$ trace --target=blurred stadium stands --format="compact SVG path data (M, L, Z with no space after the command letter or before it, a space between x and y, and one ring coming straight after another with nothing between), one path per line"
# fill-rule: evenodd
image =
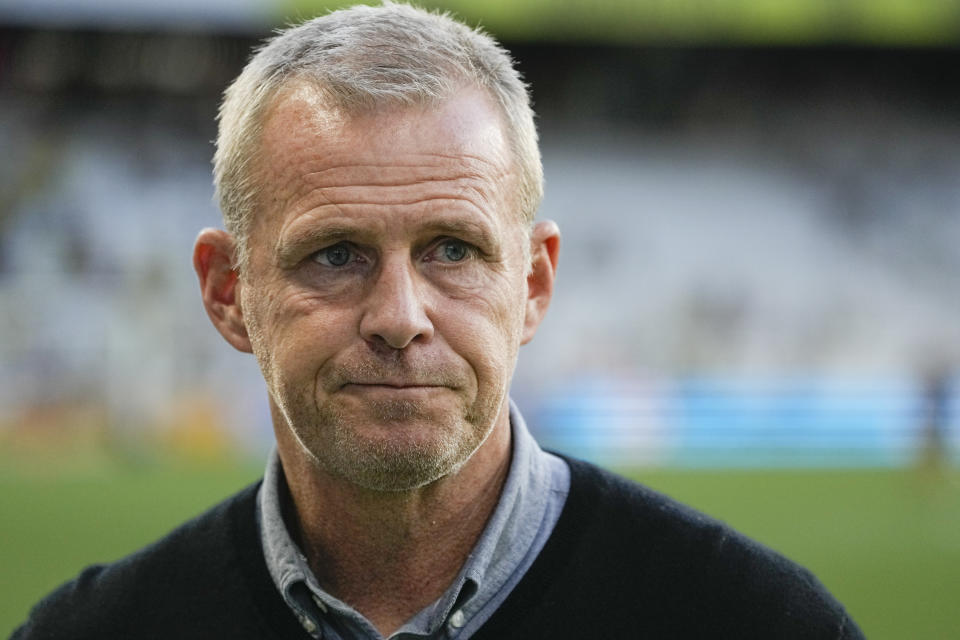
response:
M629 382L622 378L577 380L545 399L533 422L541 425L540 440L548 447L572 452L624 468L640 464L679 467L744 468L892 467L919 463L928 453L931 410L930 401L912 380L880 379L781 378L737 379L714 377ZM956 422L939 425L956 433ZM940 409L954 414L953 406Z
M554 32L515 32L509 45L532 84L542 133L548 192L541 214L559 221L564 237L556 302L535 341L522 351L514 391L546 444L602 462L695 466L902 466L934 445L955 460L960 453L954 372L960 364L960 124L960 57L953 32L937 31L927 40L909 34L895 47L866 43L857 29L831 31L830 39L758 46L755 38L702 34L689 44L640 33L570 43L561 24ZM264 3L205 2L202 9L89 0L59 12L52 1L0 4L0 378L0 439L9 443L36 429L103 429L111 440L192 428L222 432L246 449L261 450L271 438L262 382L254 362L225 346L204 317L190 263L191 242L199 227L219 224L208 175L218 95L242 65L250 48L278 19Z

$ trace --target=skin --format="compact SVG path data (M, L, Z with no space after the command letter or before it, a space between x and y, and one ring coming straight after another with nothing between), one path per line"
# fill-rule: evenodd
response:
M528 230L516 212L515 174L498 108L484 91L467 87L437 106L395 107L350 117L326 106L316 90L300 83L281 91L265 117L260 168L263 201L248 239L251 258L241 274L232 268L235 240L224 231L205 228L197 239L194 258L205 306L215 326L233 347L256 355L267 383L278 450L295 509L295 536L324 588L356 608L386 636L441 594L457 574L495 506L509 465L510 441L507 392L520 345L532 339L552 296L559 244L557 225L546 220Z

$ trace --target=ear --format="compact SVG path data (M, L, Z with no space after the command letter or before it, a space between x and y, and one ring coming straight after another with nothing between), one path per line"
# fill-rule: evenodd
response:
M235 243L233 236L225 231L209 228L201 230L195 243L193 258L193 262L199 281L203 303L212 322L223 337L238 350L250 353L252 349L243 317L240 301L238 275L233 266Z
M560 245L560 232L555 222L546 220L537 223L531 233L531 267L527 277L528 291L524 326L522 335L521 344L526 344L532 339L547 310L552 296Z

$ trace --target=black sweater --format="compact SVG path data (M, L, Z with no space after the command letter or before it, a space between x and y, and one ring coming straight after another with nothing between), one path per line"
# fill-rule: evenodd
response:
M570 493L555 530L532 566L500 608L473 637L477 640L684 638L844 639L864 637L842 607L808 571L716 521L637 484L578 461L568 460L572 469ZM88 568L35 606L27 623L12 635L17 640L48 638L95 639L309 639L275 587L265 565L255 517L256 484L178 528L159 541L113 564Z

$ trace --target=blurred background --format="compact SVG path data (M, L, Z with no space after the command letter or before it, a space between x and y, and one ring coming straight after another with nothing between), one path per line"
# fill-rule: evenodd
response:
M433 3L493 32L514 54L534 92L548 188L540 216L557 220L564 234L557 297L536 339L522 350L512 393L544 445L627 473L719 517L810 567L846 605L870 638L950 638L960 622L960 419L957 406L960 334L960 0L460 0ZM254 360L227 347L205 317L191 265L192 242L200 227L220 225L209 176L218 99L256 44L275 28L346 4L307 0L0 0L0 636L24 619L32 602L90 562L116 559L260 475L272 439L264 387Z

